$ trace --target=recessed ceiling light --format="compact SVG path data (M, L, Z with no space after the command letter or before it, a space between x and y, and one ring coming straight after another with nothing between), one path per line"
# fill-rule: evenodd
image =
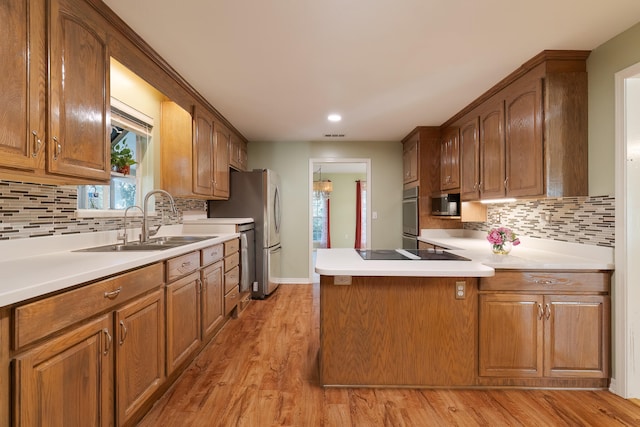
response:
M341 115L334 113L328 115L327 119L332 122L337 122L341 121L342 118Z

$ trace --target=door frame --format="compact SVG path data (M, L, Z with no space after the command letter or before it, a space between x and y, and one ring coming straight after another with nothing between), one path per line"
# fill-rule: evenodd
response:
M640 315L635 314L634 306L640 299L640 290L638 286L633 286L632 281L628 276L628 241L639 236L628 236L627 225L628 220L626 195L627 191L627 138L625 117L626 113L626 80L640 75L640 63L638 63L615 73L615 232L615 264L613 298L613 341L612 346L614 367L610 389L614 393L626 398L640 397L640 371L634 368L640 361L640 356L634 350L634 342L639 342L640 334L634 326L640 323Z
M371 248L372 230L372 211L371 196L373 187L372 183L371 164L371 159L367 158L309 158L308 192L309 196L308 203L309 228L308 232L309 242L309 278L311 283L313 283L314 271L313 246L313 187L314 171L319 165L329 163L351 163L364 164L366 168L367 185L366 198L366 204L367 208L366 217L366 244L367 248Z

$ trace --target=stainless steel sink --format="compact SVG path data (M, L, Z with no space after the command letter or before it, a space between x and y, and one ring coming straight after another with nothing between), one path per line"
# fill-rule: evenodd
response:
M125 244L121 243L113 244L76 250L73 252L108 252L131 251L155 251L164 250L217 237L218 236L166 236L162 237L154 238L146 242L142 243L138 241L136 242L129 242Z

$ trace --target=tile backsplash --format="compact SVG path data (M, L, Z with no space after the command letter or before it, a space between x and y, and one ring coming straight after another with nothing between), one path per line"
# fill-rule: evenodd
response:
M593 197L572 197L552 199L525 200L509 203L487 205L487 223L465 223L464 228L481 231L487 231L492 227L500 225L510 227L518 234L529 237L600 246L615 247L615 198L610 195Z
M66 234L116 230L122 227L122 217L78 217L76 212L77 206L77 187L35 184L0 180L0 240ZM176 216L171 214L167 200L163 197L156 197L156 215L151 220L152 225L163 224L175 224L181 222L181 213L185 211L202 211L206 213L206 202L201 200L174 198L180 215ZM140 226L141 221L139 217L134 217L130 223L134 226Z
M481 231L485 231L494 226L501 225L510 227L518 234L530 237L601 246L615 247L615 198L611 196L575 197L554 199L526 200L509 203L488 205L488 221L480 223L465 223L464 228ZM33 184L0 180L0 239L9 239L114 230L122 227L122 217L97 218L76 217L77 187ZM181 218L170 215L166 198L158 197L156 201L156 210L160 214L152 219L153 224L173 224L181 222ZM175 198L179 211L203 211L206 215L206 202L201 200ZM131 226L140 226L140 218L133 218Z

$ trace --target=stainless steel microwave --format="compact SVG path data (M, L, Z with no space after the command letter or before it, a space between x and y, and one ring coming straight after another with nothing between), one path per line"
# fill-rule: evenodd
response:
M460 216L460 194L444 194L437 197L431 197L431 214L435 216Z

